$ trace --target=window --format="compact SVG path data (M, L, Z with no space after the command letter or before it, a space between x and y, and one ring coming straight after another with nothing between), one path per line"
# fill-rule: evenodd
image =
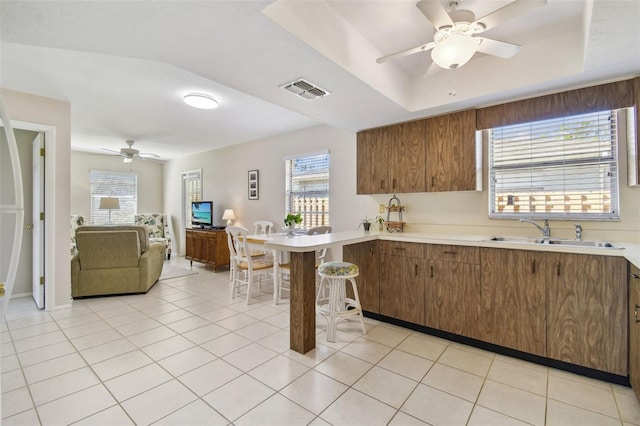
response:
M186 228L191 228L191 205L192 201L202 201L202 169L197 170L193 170L181 173L182 177L182 196L183 204L182 215L183 213L182 221L185 225Z
M285 199L285 213L302 213L303 222L299 224L301 228L308 229L317 226L329 225L330 214L329 205L329 153L323 153L286 159L285 170L286 181L285 188L286 192Z
M109 216L112 224L130 224L134 222L134 217L137 212L137 175L130 173L90 170L91 210L91 224L104 224L109 222ZM119 199L119 209L115 210L100 209L100 199L104 197L114 197Z
M617 157L618 111L604 111L500 127L489 130L489 216L495 218L534 217L556 219L619 219L618 198Z

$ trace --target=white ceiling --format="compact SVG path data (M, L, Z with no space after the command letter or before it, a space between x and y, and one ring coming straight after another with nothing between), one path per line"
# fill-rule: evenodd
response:
M563 89L640 75L640 0L548 0L547 5L486 31L483 36L524 46L518 55L507 60L479 54L452 75L443 70L428 77L424 75L432 60L427 52L383 64L376 64L375 58L432 41L434 30L412 1L396 0L212 1L19 1L1 0L0 84L5 88L70 101L73 149L99 153L101 148L117 150L125 146L124 139L134 139L139 151L156 153L166 160L320 124L325 124L352 131ZM278 87L301 77L332 93L314 102L300 99ZM217 110L196 110L181 103L182 95L192 91L211 93L221 103ZM507 0L463 0L461 8L472 10L479 18L511 2ZM446 94L451 87L458 93L453 97Z

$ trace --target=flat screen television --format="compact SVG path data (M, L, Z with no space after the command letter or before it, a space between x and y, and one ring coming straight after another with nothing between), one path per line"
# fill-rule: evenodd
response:
M199 227L201 228L212 227L212 201L193 201L191 208L191 222L193 227Z

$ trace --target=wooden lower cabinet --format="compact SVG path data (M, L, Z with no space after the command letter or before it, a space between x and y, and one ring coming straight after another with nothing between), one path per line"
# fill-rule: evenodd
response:
M629 285L629 374L630 382L638 400L640 400L640 268L630 264Z
M425 325L432 328L474 338L480 338L479 322L480 316L480 284L481 286L479 248L443 245L427 245L427 251L428 267L424 295Z
M361 243L343 246L343 260L349 262L353 263L359 266L359 275L356 279L356 284L362 308L366 311L374 313L380 313L379 296L379 258L378 254L377 241L370 241ZM353 297L350 293L349 297Z
M534 251L485 248L481 248L481 262L482 266L481 281L480 324L481 330L477 338L490 343L542 356L546 355L546 324L545 320L547 311L546 294L547 253Z
M218 267L230 264L230 257L227 240L226 232L223 230L186 229L186 252L185 259L207 264L212 266L213 270L216 271Z
M401 243L389 241L379 241L380 245L380 314L416 324L424 324L424 292L426 261L424 257L424 244L410 243Z
M547 357L603 371L626 376L628 371L627 365L628 347L627 306L628 298L627 261L621 257L574 254L555 254L550 278L547 288L548 307L547 312Z

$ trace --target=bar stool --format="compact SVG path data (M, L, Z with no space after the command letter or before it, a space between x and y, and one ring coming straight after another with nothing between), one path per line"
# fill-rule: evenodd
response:
M318 268L318 273L321 279L316 299L316 312L324 316L327 320L327 342L335 342L335 338L337 322L343 319L353 316L359 316L363 334L366 334L360 302L355 279L359 274L359 269L357 265L348 262L333 261L322 263ZM346 292L346 282L350 283L354 298L347 297Z

